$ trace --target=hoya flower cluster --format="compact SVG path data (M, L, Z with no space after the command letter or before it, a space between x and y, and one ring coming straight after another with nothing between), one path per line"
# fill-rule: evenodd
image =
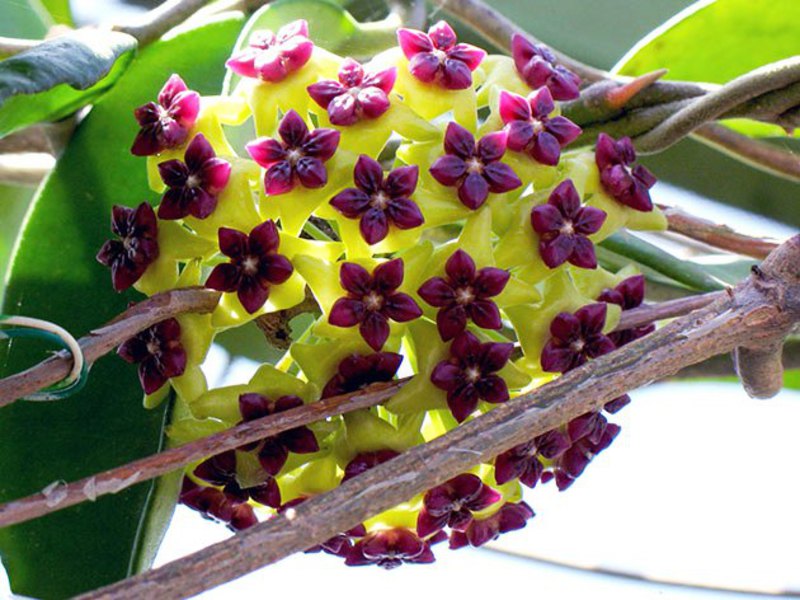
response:
M596 147L573 148L582 130L559 113L559 103L579 96L579 78L556 62L549 50L515 36L513 57L497 56L457 40L454 30L442 20L426 32L400 29L397 46L364 64L317 47L302 19L275 31L257 31L226 63L238 82L228 96L201 97L173 74L156 100L134 110L140 128L131 151L145 157L153 197L134 199L136 208L114 207L111 239L96 258L110 269L115 290L133 287L148 295L178 287L204 286L222 293L212 314L186 314L154 326L121 346L120 357L137 364L148 407L175 390L179 407L168 433L179 443L258 418L404 376L411 378L386 405L299 427L208 459L187 469L180 501L237 531L281 513L580 365L650 332L652 328L613 332L621 311L642 304L645 279L628 269L614 274L599 267L595 245L620 228L660 229L665 221L648 196L655 178L636 162L631 140L601 136ZM521 491L551 480L560 489L568 488L620 431L602 412L587 414L512 449L310 550L342 556L348 565L376 564L386 567L434 561L433 545L446 540L451 548L482 545L502 533L524 527L533 514ZM313 324L298 332L282 360L261 366L248 383L210 390L199 367L217 333L301 304L309 294L317 301ZM629 401L623 396L605 406L611 414ZM225 134L237 128L245 133L235 145Z

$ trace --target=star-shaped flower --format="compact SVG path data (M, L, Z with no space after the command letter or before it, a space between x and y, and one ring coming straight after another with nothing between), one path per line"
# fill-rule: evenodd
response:
M230 501L237 503L247 502L249 498L261 504L275 508L281 505L280 491L277 483L273 477L269 476L263 483L247 488L241 488L236 477L236 451L230 450L214 456L204 461L195 468L193 475L213 485L223 487L222 491Z
M398 456L398 451L387 449L369 452L363 452L354 457L346 466L342 482L346 481L374 467Z
M479 399L491 403L502 403L509 399L508 388L504 379L495 373L506 365L513 349L513 343L481 342L475 335L468 331L464 331L455 338L450 347L450 358L438 363L431 374L431 382L437 387L447 392L447 404L458 423L464 421L477 407Z
M119 346L117 354L129 363L139 363L138 374L142 387L146 394L152 394L164 385L169 378L180 376L184 372L187 362L187 355L181 343L181 327L176 319L171 318L154 325L136 335Z
M229 162L217 157L211 145L202 134L197 134L188 145L183 160L173 159L158 164L158 170L162 180L168 188L159 207L158 216L162 219L180 219L190 215L199 219L206 219L217 207L217 197L227 184L230 176L231 166Z
M269 30L257 30L251 35L247 47L229 59L226 64L233 72L243 77L256 78L264 81L277 82L303 67L310 59L315 45L308 38L308 23L301 18L281 27L276 34Z
M353 392L363 388L373 383L391 381L396 374L403 359L402 355L391 352L377 352L369 355L352 354L346 357L339 363L336 374L327 382L320 397L325 398Z
M365 118L372 119L382 116L389 108L390 102L388 96L394 86L397 74L396 67L370 73L365 73L363 66L352 58L345 58L338 75L338 81L326 80L315 83L307 88L310 96L318 105L327 110L331 123L341 126L353 125Z
M556 461L552 468L544 473L541 480L545 483L554 479L560 492L570 487L581 474L596 455L608 448L619 433L621 428L615 424L611 423L604 427L601 434L597 437L587 436L575 441Z
M507 503L492 515L484 519L473 519L468 526L465 531L451 531L449 549L457 549L468 545L479 547L497 538L500 534L519 529L524 528L528 520L534 516L533 510L524 502L517 503Z
M507 145L511 151L524 152L540 163L551 166L558 165L562 149L577 138L582 132L581 128L565 117L559 115L554 117L549 116L556 108L549 88L543 87L525 97L505 91L500 91L499 106L500 115L508 133Z
M421 226L424 222L424 218L418 206L410 197L415 191L418 177L418 167L414 165L394 169L384 179L381 164L366 155L360 155L356 163L354 173L355 188L347 188L331 199L330 204L347 218L360 219L360 232L365 241L371 245L384 240L388 234L391 225L403 230Z
M159 93L157 102L149 102L135 109L134 114L140 127L130 152L138 156L147 156L157 154L164 150L177 147L184 143L197 118L200 104L200 97L198 93L188 89L185 83L177 74L173 74L167 81Z
M225 292L236 292L243 307L251 314L259 310L268 299L271 286L283 283L293 274L293 266L287 257L277 253L281 239L274 221L268 220L254 228L249 235L237 230L221 227L218 232L220 251L231 259L229 263L220 264L214 267L205 284L207 287Z
M567 179L557 186L550 195L546 204L535 206L531 211L531 224L534 230L540 236L539 249L541 257L548 267L555 268L566 262L582 268L596 269L597 263L593 242L587 236L599 231L606 218L605 212L595 207L581 205L580 197L571 180Z
M423 507L419 514L417 522L417 533L421 538L425 538L447 526L456 531L465 531L473 519L473 512L484 510L501 499L502 495L485 484L476 474L462 474L426 492L423 499Z
M557 64L556 58L550 49L543 45L534 44L519 34L513 34L512 39L512 55L517 70L522 78L532 90L545 86L549 89L554 99L562 101L576 99L580 94L580 78L574 73L561 65Z
M265 438L255 445L249 444L244 449L252 449L259 445L258 456L259 462L266 472L272 476L276 476L286 463L289 453L306 454L317 452L320 448L313 432L306 426L302 426ZM258 393L246 393L239 396L239 406L244 422L252 421L260 418L289 410L303 405L302 399L296 396L282 396L274 401Z
M620 306L623 311L638 307L643 303L645 294L645 278L642 274L626 278L615 287L606 289L597 297L598 301L616 304ZM615 344L617 348L655 331L655 324L647 325L609 333L609 337Z
M510 277L509 271L493 267L484 267L478 270L472 258L463 249L459 249L449 257L445 265L446 278L434 277L426 281L418 290L419 295L429 304L440 309L437 313L437 328L443 340L447 342L466 329L468 319L472 319L479 327L497 330L502 329L502 322L498 306L490 299L503 291Z
M595 157L597 166L600 171L600 180L603 187L609 194L622 204L639 211L648 212L653 210L653 205L649 191L657 181L654 175L645 167L641 165L632 166L636 159L636 153L630 138L626 136L616 140L606 134L602 133L598 136Z
M369 346L376 351L380 350L389 336L389 319L399 322L407 322L422 316L422 311L413 299L407 294L395 291L403 283L404 273L403 260L398 258L383 263L377 266L371 274L363 267L355 263L343 263L340 269L340 283L347 293L345 297L337 299L332 308L328 319L331 324L338 327L352 327L358 325L360 333Z
M322 187L329 181L325 163L335 154L341 134L335 129L318 128L310 132L304 120L295 110L289 110L279 124L278 133L281 139L262 137L247 144L246 149L255 162L266 169L264 180L265 192L269 195L277 195L289 192L298 184L306 188L313 189Z
M542 475L544 468L540 458L552 460L559 456L570 447L570 440L558 430L553 430L515 447L495 457L495 476L497 483L501 485L518 478L527 487L534 488Z
M450 122L445 133L444 144L445 154L436 160L429 170L434 179L445 187L457 187L460 201L467 207L474 210L483 205L490 193L505 193L520 187L523 183L510 167L500 161L506 150L507 133L502 131L487 134L476 144L474 136L466 129L455 122Z
M398 30L398 42L404 54L409 61L409 71L417 79L426 83L434 83L448 90L460 90L469 88L472 84L472 73L480 64L486 55L485 51L469 44L457 43L457 37L451 26L443 20L430 27L427 34L418 30L402 28Z
M573 314L565 312L559 313L552 321L550 327L551 337L543 348L541 356L541 366L544 371L565 373L584 364L588 359L597 357L615 350L614 342L602 332L606 317L606 305L602 303L594 303L583 307Z
M354 545L347 556L345 564L349 566L360 566L370 564L375 564L386 569L392 569L400 566L404 563L433 563L435 559L428 542L422 540L413 532L404 528L395 528L373 532L368 534Z
M120 239L106 241L101 248L96 257L99 262L111 268L112 281L115 291L126 290L139 280L146 270L159 256L159 246L157 240L157 221L153 209L147 202L143 202L135 209L115 205L112 209L111 222L111 230Z

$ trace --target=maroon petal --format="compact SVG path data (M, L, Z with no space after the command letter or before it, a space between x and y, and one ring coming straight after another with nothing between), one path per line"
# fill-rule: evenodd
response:
M432 383L437 387L448 392L454 389L460 385L463 378L461 369L455 365L447 361L441 361L434 367L430 378Z
M219 245L221 252L228 257L235 258L241 257L248 250L249 246L248 236L238 230L222 227L218 231Z
M501 294L510 278L510 274L508 271L494 267L484 267L478 271L477 277L474 281L473 286L477 293L481 297L491 297Z
M487 402L496 404L505 402L510 398L506 382L500 377L496 375L489 375L476 382L475 386L480 394L481 398Z
M189 175L189 170L183 162L177 159L173 159L158 164L158 171L163 182L170 188L180 187L184 186Z
M486 300L476 300L470 304L469 309L470 316L477 326L485 329L500 330L502 327L502 321L499 310L494 302Z
M533 140L535 133L533 125L528 121L512 121L506 126L507 136L507 146L510 150L518 152L524 151Z
M313 432L307 427L300 427L280 434L281 442L292 452L299 454L307 454L319 451L319 445Z
M465 330L467 325L467 311L462 305L452 304L451 306L442 309L438 311L436 319L438 332L443 341L450 341Z
M253 228L249 235L249 240L252 250L259 254L264 254L277 251L279 247L280 241L279 233L276 225L273 220L268 220L263 223Z
M607 312L607 307L605 303L594 303L581 307L575 314L575 318L579 320L582 326L583 331L589 333L601 333L605 323Z
M267 168L276 162L285 160L286 156L286 152L282 144L273 138L263 137L248 143L245 147L248 153L255 162L261 166Z
M231 292L237 290L241 274L240 268L230 263L226 263L215 266L205 283L205 287L224 292Z
M367 243L371 245L375 244L385 239L389 231L389 223L385 212L377 208L371 208L364 213L360 220L359 229L362 236Z
M459 157L448 154L437 159L430 168L429 171L433 178L442 185L447 186L453 186L457 184L462 177L466 174L467 168L465 161Z
M346 291L359 296L363 296L371 292L372 278L369 272L363 267L355 263L344 262L340 268L340 284Z
M322 187L327 183L327 171L324 164L320 159L309 157L302 157L297 163L295 167L297 176L301 184L305 187L310 189L314 189Z
M564 217L557 207L551 204L546 204L533 207L531 213L531 223L533 228L537 233L542 234L553 232L559 232L565 225Z
M305 142L300 146L306 155L318 159L323 162L329 160L335 153L339 143L341 134L338 130L332 129L321 128L313 131L309 134Z
M483 163L489 163L499 160L504 155L506 148L508 134L504 131L498 131L483 136L478 143L477 148L477 154Z
M268 168L264 178L265 192L269 195L279 195L290 191L295 187L292 167L288 161L279 161Z
M287 146L295 148L301 146L308 136L309 132L307 125L300 115L295 110L291 109L285 115L279 124L278 133Z
M341 83L330 80L325 80L308 86L307 90L311 98L320 106L327 109L333 99L347 92L347 90Z
M577 316L566 312L562 312L555 317L551 323L550 328L550 334L555 338L566 341L571 341L579 336L581 332L581 322Z
M193 171L201 169L204 163L216 156L213 148L203 134L198 133L192 140L187 147L185 154L185 162L189 169Z
M457 38L454 30L446 21L440 20L431 26L428 31L428 34L434 46L440 50L448 50L454 46Z
M354 170L354 181L358 188L371 195L380 192L383 181L383 171L379 162L366 155L360 155L356 163Z
M377 352L382 348L389 336L390 330L386 317L379 313L375 312L368 312L359 328L359 332L370 347Z
M356 99L361 111L365 117L373 119L378 118L389 110L391 104L387 94L377 87L368 87L359 92Z
M416 54L425 52L430 53L434 48L431 38L423 32L411 29L401 28L397 32L398 43L400 47L407 59L412 59Z
M458 249L447 259L444 270L454 285L461 286L468 285L472 283L476 276L476 266L474 260L465 251Z
M540 254L545 264L550 268L555 268L566 262L574 254L576 239L582 239L578 236L564 235L559 234L550 239L541 239L539 246Z
M418 183L419 167L416 165L395 168L386 176L385 188L386 192L393 198L410 197L414 192Z
M469 384L452 391L448 392L447 399L448 408L450 409L453 416L459 423L463 422L468 417L477 409L479 399L479 393L473 385Z
M271 414L269 400L263 395L256 393L246 393L240 395L238 402L240 413L244 421L251 421Z
M454 121L451 121L447 127L444 139L444 148L446 153L457 156L465 160L472 157L475 153L475 139L471 132Z
M397 67L391 67L391 68L373 73L370 73L365 76L362 83L364 87L376 87L388 95L392 90L395 84L397 76Z
M259 462L266 472L273 476L278 474L285 464L288 457L288 451L282 444L274 438L268 438L264 443L258 454Z
M141 386L146 394L153 394L158 390L166 383L167 379L161 371L148 365L148 362L144 362L139 365L138 374Z
M517 121L527 122L532 118L531 107L527 99L522 96L503 90L501 90L499 98L499 111L501 119L505 125Z
M484 167L483 176L488 183L490 191L494 193L504 193L521 187L522 182L510 166L500 162L494 162Z
M277 483L274 478L269 478L264 484L246 489L252 499L259 503L273 508L277 508L281 506L281 499L280 490Z
M455 292L449 283L444 279L440 277L433 277L422 284L417 292L423 300L432 306L437 307L447 306L455 301Z
M237 292L237 295L242 305L249 314L252 314L259 310L265 303L269 295L269 288L263 286L254 278L244 277L240 282Z
M409 66L409 72L417 79L425 83L431 83L435 81L440 71L440 62L438 57L431 53L417 53L410 59Z
M386 214L396 227L402 230L405 230L421 226L424 222L424 217L416 203L406 198L394 198L388 204L386 210Z
M443 529L447 524L448 516L447 514L434 517L424 508L422 508L417 519L417 532L420 537L423 538L427 537L434 533Z
M463 90L472 87L472 73L469 67L462 61L451 58L446 58L441 71L442 78L441 83L444 88L450 90Z
M397 322L407 322L418 318L422 315L422 311L415 301L408 295L404 293L396 293L386 298L383 310L387 316Z
M454 46L452 50L448 53L450 58L464 63L470 71L474 71L480 64L486 56L486 52L482 49L470 44L461 43Z
M283 283L289 279L294 271L294 267L287 257L279 254L271 254L261 259L260 273L266 282L277 285Z
M606 219L607 215L603 210L589 206L584 206L579 211L577 217L574 222L575 230L580 233L586 235L595 233L599 231Z
M333 325L339 327L352 327L359 323L364 319L365 311L363 302L349 298L338 298L332 307L329 317L329 322Z
M347 188L335 196L330 201L331 205L345 216L349 218L357 218L369 208L371 197L359 188Z
M484 204L488 196L490 190L490 186L486 179L477 173L470 173L464 180L458 189L458 196L461 202L468 208L475 210Z
M574 245L572 252L569 258L570 263L578 267L588 269L595 269L597 266L597 261L593 243L588 238L581 236L573 237Z
M190 215L198 219L205 219L215 211L217 204L217 197L201 188L191 188L184 191L184 196L189 199L186 203Z
M498 371L506 365L510 357L514 347L512 343L500 343L490 342L492 343L481 344L480 347L483 353L481 361L481 367L484 372L493 372Z
M536 136L534 141L529 148L530 154L538 163L550 166L556 166L559 162L561 151L561 146L556 137L546 131L543 131Z
M581 135L582 129L577 125L565 117L557 116L548 121L546 125L546 130L556 138L561 146L563 147L569 144Z
M397 289L401 285L404 278L404 266L403 259L396 258L379 264L374 270L373 275L374 283L377 290L384 293Z

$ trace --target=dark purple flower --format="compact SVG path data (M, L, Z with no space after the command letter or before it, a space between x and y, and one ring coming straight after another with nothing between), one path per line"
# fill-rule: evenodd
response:
M325 398L354 392L374 383L391 381L396 374L403 359L402 355L390 352L378 352L367 355L352 354L344 358L338 365L337 372L327 383L322 392L321 398Z
M223 491L213 487L199 486L187 477L184 477L182 488L179 498L179 502L194 510L198 511L206 518L215 519L228 524L229 528L234 531L239 531L255 525L258 521L253 509L247 502L248 493L240 493L234 494L227 491L228 486ZM234 486L240 490L235 482L227 485Z
M181 326L175 318L170 318L154 325L136 335L119 346L117 354L127 362L139 364L138 370L139 380L146 394L152 394L164 385L169 378L182 375L185 369L187 360L186 354L181 342Z
M197 134L188 145L183 160L173 159L158 164L158 169L162 180L168 188L163 197L158 212L159 219L179 219L190 215L199 219L206 219L216 208L218 195L226 186L230 176L231 166L229 162L217 157L211 145L202 134Z
M270 195L277 195L289 192L298 184L310 189L323 187L327 182L327 170L324 163L333 156L339 144L340 132L333 129L319 128L310 132L305 122L299 114L292 109L287 112L279 124L278 131L281 141L274 138L262 137L247 144L246 149L255 162L266 169L264 180L265 192Z
M548 267L555 268L567 262L579 267L593 269L597 267L597 261L593 243L588 236L599 231L606 218L606 213L600 209L589 206L582 206L580 197L571 180L567 179L557 186L550 195L547 204L535 206L531 212L531 224L535 232L540 236L539 249L541 257Z
M365 73L361 64L351 58L345 58L338 74L338 81L326 80L308 86L307 90L312 99L321 107L327 109L331 123L342 126L355 124L364 118L373 119L381 116L389 109L390 103L388 96L395 83L397 72L396 67L372 73Z
M467 207L474 210L483 205L490 193L505 193L521 186L522 182L510 167L500 161L506 150L507 133L503 131L486 134L476 145L474 136L466 129L455 122L449 122L444 139L445 155L437 159L429 170L434 179L444 186L457 188L460 201Z
M484 519L473 519L465 531L452 530L450 537L450 549L457 549L468 545L479 547L497 538L500 534L524 528L528 520L534 516L533 510L524 502L517 503L507 503L494 514Z
M286 463L289 453L306 454L317 452L319 448L315 435L307 426L300 426L266 438L255 444L248 444L243 448L248 450L260 446L258 453L259 462L266 472L272 476L276 476ZM276 400L272 400L258 393L246 393L239 396L239 405L244 423L289 410L303 405L303 400L296 396L282 396Z
M550 91L554 100L571 100L579 97L580 78L574 73L556 62L556 58L549 48L540 44L534 44L519 34L513 34L512 39L512 55L517 70L524 81L534 90L546 86Z
M223 487L222 491L230 502L243 503L250 499L270 507L277 508L281 503L280 491L277 483L273 477L269 476L263 483L247 488L241 488L236 477L236 458L235 451L231 450L214 456L199 464L193 472L195 476L213 485Z
M616 304L620 306L623 311L638 307L643 303L645 294L645 277L641 275L635 275L624 280L613 288L604 289L598 297L598 301ZM625 330L610 332L609 336L618 348L619 347L655 331L655 324L631 328Z
M275 224L271 219L254 228L249 235L234 229L222 227L218 230L219 245L222 253L230 258L230 262L215 266L205 283L206 287L225 292L236 292L243 307L251 314L259 310L268 298L271 286L285 282L293 274L293 266L285 256L277 253L281 241Z
M140 126L130 153L139 156L156 155L164 150L180 146L186 139L190 130L194 125L199 111L200 97L198 93L188 89L184 82L177 74L173 74L167 81L159 93L157 102L149 102L135 109L134 114Z
M308 38L308 26L306 20L300 19L281 27L276 34L269 30L258 30L251 35L247 47L226 61L226 66L240 76L259 79L264 81L277 82L303 67L310 59L315 45Z
M346 466L342 482L346 481L366 471L399 455L397 451L387 449L361 453L354 457Z
M505 380L495 373L506 365L513 349L513 343L499 343L493 342L481 343L475 335L468 331L464 331L455 338L450 347L450 358L437 363L431 375L431 381L437 387L447 392L447 404L456 420L461 423L476 409L479 399L491 403L503 403L509 399L509 393Z
M345 564L349 566L360 566L370 564L375 564L386 569L392 569L398 567L404 563L433 563L435 559L428 543L422 540L413 532L404 528L395 528L370 533L355 544L348 553Z
M472 45L464 43L457 43L457 37L451 26L443 20L430 27L427 34L419 30L400 28L397 33L399 44L405 56L409 61L409 71L417 79L425 83L434 83L448 90L462 90L472 86L472 73L480 64L486 55L485 51Z
M311 553L324 552L329 554L346 558L352 548L354 539L366 536L366 529L362 523L342 533L340 533L319 544L306 549L304 553ZM305 502L309 498L301 496L290 501L282 505L278 510L279 515L285 513L287 510Z
M352 327L358 324L360 333L369 346L378 352L389 337L389 319L399 322L407 322L422 316L422 311L409 295L395 291L402 283L404 276L403 259L397 258L378 265L374 270L372 275L363 267L355 263L342 263L340 270L340 284L347 292L346 296L336 300L329 315L329 321L332 325L340 327Z
M147 202L143 202L135 209L115 205L112 209L111 222L111 231L120 239L106 241L95 257L99 262L111 268L112 281L114 289L119 292L127 289L140 279L150 264L154 262L159 255L159 246L157 240L157 221L153 209Z
M500 500L502 495L484 483L476 474L462 474L428 491L423 498L423 507L419 514L417 522L417 533L421 538L425 538L447 526L453 530L464 531L473 520L473 512L481 511Z
M611 414L615 414L630 403L631 399L628 394L624 394L606 403L603 408L607 412Z
M498 484L501 485L515 479L519 479L523 484L531 488L535 487L543 472L543 467L540 457L550 460L555 459L571 446L569 439L557 430L552 430L530 441L519 445L497 456L495 460L495 478Z
M390 224L402 230L421 226L424 222L424 218L416 203L410 199L416 188L419 168L415 165L402 167L392 170L384 179L381 164L366 155L361 155L357 160L354 171L355 188L347 188L331 199L330 204L347 218L360 219L360 232L365 241L371 245L380 242L388 235Z
M582 132L581 128L565 117L561 116L549 117L556 108L549 88L543 87L529 95L527 99L522 96L505 91L500 91L499 109L500 115L508 133L507 146L513 151L524 152L540 163L551 166L558 165L562 148L576 139Z
M649 191L657 181L654 175L645 167L641 165L632 166L636 159L636 152L629 137L624 137L617 140L601 132L598 137L596 147L596 163L600 172L600 181L605 190L620 203L633 209L644 212L653 211L653 206Z
M598 357L615 349L614 343L602 332L606 317L606 305L602 303L595 303L583 307L573 314L562 312L554 318L550 326L551 337L542 349L541 363L543 371L565 373L584 364L588 359Z
M418 294L429 304L440 309L437 313L437 325L440 336L447 342L466 329L468 319L472 319L479 327L497 330L502 329L502 321L498 307L490 298L502 293L510 276L508 271L493 267L485 267L477 270L474 261L465 251L459 249L449 257L445 265L446 278L434 277L426 281L419 289Z
M592 430L593 434L584 436L574 442L555 462L551 469L545 472L542 477L542 483L554 479L559 490L563 491L572 485L596 455L608 448L620 431L620 426L607 422L601 429Z

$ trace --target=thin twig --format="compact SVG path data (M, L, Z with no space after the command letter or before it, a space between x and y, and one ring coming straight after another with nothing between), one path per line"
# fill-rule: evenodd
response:
M0 57L8 57L30 49L40 44L43 40L16 38L0 36Z
M673 374L687 366L743 345L767 345L784 338L800 319L800 274L795 266L800 262L800 235L779 247L764 263L762 275L752 277L708 307L683 318L608 355L602 356L538 389L510 401L424 445L418 446L300 505L225 540L161 567L78 597L82 600L121 600L154 597L166 600L194 595L317 544L468 469L588 411L595 410L608 401L628 391Z
M188 312L209 312L215 308L221 293L203 288L184 288L161 293L133 306L121 314L108 324L91 332L79 340L86 364L90 365L126 340L143 330L161 321ZM70 372L72 361L65 353L61 352L27 370L0 380L0 408L9 404L20 398L63 380Z
M0 505L0 528L36 518L108 494L115 494L131 486L165 474L197 461L288 430L338 415L373 406L389 400L407 380L397 380L389 383L374 384L358 392L328 398L278 414L243 423L224 431L77 481L18 500Z
M31 519L110 493L117 493L130 486L159 476L208 456L214 455L289 429L384 402L394 395L408 379L404 379L385 384L377 384L354 393L324 400L270 417L242 424L223 432L86 478L58 488L58 503L53 501L53 494L38 493L0 506L0 527ZM648 324L656 320L680 316L708 305L723 294L717 292L677 299L624 312L616 331ZM143 314L145 302L131 309ZM134 315L116 322L120 327ZM126 325L124 334L130 336L130 330ZM185 306L195 307L193 303L184 302Z
M737 232L725 225L716 224L708 220L696 217L678 208L659 205L667 219L669 230L711 246L731 252L759 259L763 259L780 244L776 242L745 235Z
M209 0L168 0L145 14L140 21L131 25L119 24L112 27L113 30L123 32L135 37L142 46L156 40L169 30L183 22L205 5Z
M707 123L694 131L693 135L699 140L729 155L744 161L752 166L786 179L796 182L800 182L800 157L790 150L783 150L765 142L760 141L738 133L724 126L713 123Z

